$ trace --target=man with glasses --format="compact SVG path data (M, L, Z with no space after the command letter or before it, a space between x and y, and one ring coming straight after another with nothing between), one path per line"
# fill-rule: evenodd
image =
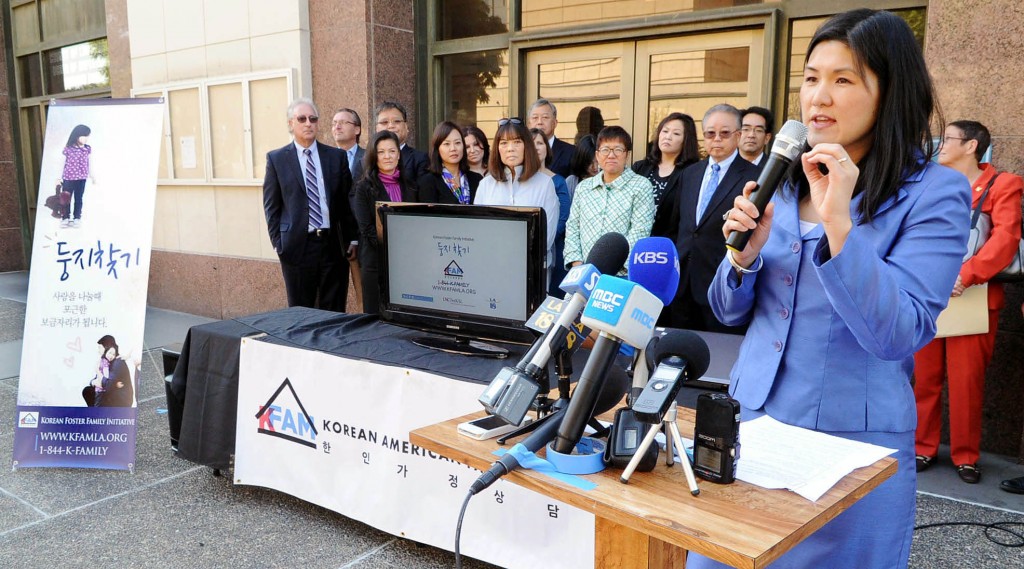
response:
M529 128L537 128L543 131L548 140L550 151L552 155L552 161L549 169L565 178L571 174L570 165L575 148L573 145L556 138L555 129L558 124L556 106L545 98L539 98L529 108Z
M348 108L341 108L336 111L332 120L332 135L337 147L345 152L350 171L352 175L353 183L362 177L362 160L366 151L358 144L361 133L361 119L355 110Z
M407 113L403 105L396 102L390 101L384 101L375 109L376 123L376 132L387 130L396 134L399 138L401 158L400 169L402 176L413 183L428 172L429 160L427 154L414 148L407 143L409 132Z
M581 264L599 238L607 232L618 232L626 237L631 249L639 239L649 236L654 218L655 208L652 186L648 179L635 173L628 167L632 141L630 136L621 126L608 126L598 133L596 157L600 168L598 174L579 183L576 189L566 227L564 258L567 267ZM618 273L623 276L627 273L624 267Z
M688 167L681 173L680 216L676 245L680 258L681 279L676 298L669 307L671 326L686 329L743 334L746 327L732 327L721 324L710 309L707 292L726 250L722 229L724 214L733 204L746 182L758 179L758 167L740 157L738 151L743 115L729 103L712 106L705 114L702 121L704 145L708 158Z
M288 128L294 140L282 148L268 152L263 190L265 213L271 242L280 259L289 306L318 307L325 310L344 312L348 283L348 272L343 252L357 238L356 226L348 198L351 182L347 160L339 149L316 143L319 112L311 99L300 98L291 102L287 109Z
M772 137L774 118L771 110L761 107L753 106L743 111L739 150L742 158L752 163L760 168L766 156L766 149Z

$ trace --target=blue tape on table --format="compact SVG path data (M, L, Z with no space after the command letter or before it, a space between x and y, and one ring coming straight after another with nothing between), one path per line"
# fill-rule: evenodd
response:
M586 480L570 474L566 474L558 471L553 464L548 461L537 456L521 444L517 444L506 451L505 449L497 449L492 453L500 457L507 453L513 455L519 463L520 467L535 470L562 482L568 484L586 491L592 490L597 487L596 483Z
M580 475L597 473L604 469L603 455L605 450L605 444L598 440L587 437L583 437L575 447L575 454L563 454L554 450L550 443L547 447L547 460L552 463L559 472Z

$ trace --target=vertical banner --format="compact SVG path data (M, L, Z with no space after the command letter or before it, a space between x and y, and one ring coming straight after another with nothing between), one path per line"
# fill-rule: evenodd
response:
M92 100L53 101L49 107L41 166L17 405L13 467L83 467L132 470L135 462L136 398L141 364L157 175L162 131L163 99L98 99Z

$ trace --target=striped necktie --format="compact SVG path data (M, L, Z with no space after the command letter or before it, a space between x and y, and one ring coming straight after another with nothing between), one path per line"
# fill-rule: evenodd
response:
M712 171L707 184L700 195L700 203L698 204L696 222L699 223L703 216L705 211L709 204L719 184L719 172L722 167L718 164L711 164Z
M321 228L323 223L323 219L318 188L316 168L312 158L311 150L307 148L303 150L306 158L305 172L304 176L309 209L309 223L312 228L317 229Z

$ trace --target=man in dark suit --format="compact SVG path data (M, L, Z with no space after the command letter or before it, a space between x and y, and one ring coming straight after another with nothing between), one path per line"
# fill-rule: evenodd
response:
M325 310L344 311L348 285L348 273L344 250L355 250L350 244L356 240L356 226L347 197L352 183L347 161L340 149L318 144L316 140L319 113L312 100L301 98L292 102L287 109L288 127L294 141L283 147L268 153L263 191L265 211L270 239L280 259L289 306L318 307Z
M740 195L746 182L758 179L758 168L740 157L738 150L742 115L734 106L722 104L709 109L703 119L704 143L708 158L686 168L681 174L680 217L678 230L675 240L680 259L681 278L676 298L670 305L671 325L678 328L742 334L746 327L731 327L721 324L710 309L707 291L726 250L722 229L724 213L731 207L736 196Z
M771 140L773 132L774 116L770 110L762 107L753 106L742 111L742 124L739 145L740 156L762 169L766 156L767 148Z
M391 101L384 101L375 109L376 121L376 132L387 130L393 132L398 136L400 143L401 160L400 171L405 178L413 183L428 172L429 160L427 154L414 148L407 143L409 132L407 113L405 109L401 104Z
M552 162L548 169L565 178L569 176L572 156L574 151L574 146L555 137L555 129L558 123L556 106L546 99L542 98L534 102L529 111L528 120L530 128L539 128L546 135L552 156Z
M332 123L332 136L337 147L345 152L350 172L354 183L361 178L363 170L362 162L366 151L359 144L359 139L361 135L361 119L355 110L348 108L342 108L335 111Z

